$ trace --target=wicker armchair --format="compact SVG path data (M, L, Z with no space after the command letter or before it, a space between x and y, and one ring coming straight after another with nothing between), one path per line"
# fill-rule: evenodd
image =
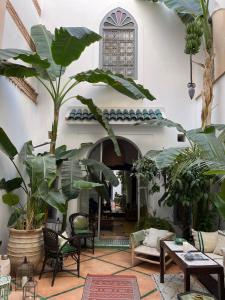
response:
M94 255L94 247L95 227L95 221L89 217L89 215L85 213L79 212L80 213L75 213L69 216L69 221L71 228L71 235L75 237L79 237L79 238L84 240L84 246L87 247L87 239L91 240L91 248ZM75 222L79 220L79 219L82 220L83 224L83 226L78 226L78 222Z
M79 277L80 265L80 241L79 237L67 238L51 229L47 228L43 228L44 246L45 255L42 267L40 274L39 279L41 279L43 273L47 262L50 258L53 265L53 276L51 286L55 285L54 284L55 278L58 272L67 272L71 273ZM63 261L64 257L69 257L67 256L71 256L75 262L77 267L75 270L68 269L64 270L63 267ZM63 241L60 246L60 239Z

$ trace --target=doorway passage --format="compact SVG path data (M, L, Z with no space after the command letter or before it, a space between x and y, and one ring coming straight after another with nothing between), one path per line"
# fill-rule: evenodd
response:
M119 185L115 187L108 183L108 197L102 198L98 196L97 192L92 191L89 197L89 213L93 213L93 208L98 222L98 237L102 239L120 239L129 238L130 233L134 231L138 218L139 203L138 198L138 183L136 177L132 175L133 169L132 171L133 162L139 158L139 151L133 143L123 138L117 138L121 153L121 157L116 155L112 141L108 139L103 140L94 147L89 156L89 158L95 159L102 162L112 170L117 177L119 182Z

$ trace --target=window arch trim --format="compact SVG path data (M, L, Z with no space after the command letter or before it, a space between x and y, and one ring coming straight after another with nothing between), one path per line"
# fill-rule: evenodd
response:
M134 17L126 10L120 7L116 7L118 8L113 9L106 14L102 20L100 24L100 34L104 39L104 30L118 30L129 31L129 30L134 32L134 60L133 67L134 69L132 78L137 80L138 68L138 26L136 21ZM103 60L103 44L104 40L102 39L99 44L100 48L99 55L99 62L100 68L104 69Z

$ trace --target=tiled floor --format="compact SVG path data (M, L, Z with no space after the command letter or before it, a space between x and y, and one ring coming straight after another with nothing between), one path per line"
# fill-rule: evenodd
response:
M62 300L80 300L82 296L83 288L87 274L129 274L136 275L141 295L141 299L148 300L160 300L160 296L157 290L154 282L150 275L154 273L159 273L159 266L155 266L151 264L145 263L139 265L135 267L131 267L131 256L129 250L109 249L96 248L94 256L89 250L82 251L80 270L80 279L67 273L59 273L56 278L54 287L51 287L51 273L46 273L41 280L38 280L38 293L39 299ZM22 300L22 293L13 291L8 300ZM174 273L179 271L177 267L172 263L167 269L167 273ZM64 266L71 267L72 260L69 258L65 261Z

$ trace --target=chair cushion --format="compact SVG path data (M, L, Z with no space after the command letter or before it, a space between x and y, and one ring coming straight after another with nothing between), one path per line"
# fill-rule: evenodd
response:
M60 236L58 236L58 243L59 247L62 247L67 241L68 240L64 239ZM65 231L61 234L66 238L68 238L67 232Z
M196 231L192 229L192 234L194 241L195 247L202 252L213 252L216 247L218 236L218 231L212 232L210 232Z
M150 247L143 245L139 245L141 246L136 247L134 251L136 253L149 255L153 256L160 257L160 252L155 248Z
M88 230L89 224L88 219L84 216L78 216L74 219L73 224L75 233L77 233L77 231L84 230Z
M61 250L62 253L64 254L68 254L76 252L76 249L72 246L71 246L68 244L66 244Z
M223 255L223 249L225 252L225 233L222 231L218 230L218 238L217 242L216 247L214 250L214 254Z
M159 241L161 238L165 238L170 232L166 230L162 230L153 228L150 228L147 233L145 238L143 242L143 245L154 248L158 248Z

